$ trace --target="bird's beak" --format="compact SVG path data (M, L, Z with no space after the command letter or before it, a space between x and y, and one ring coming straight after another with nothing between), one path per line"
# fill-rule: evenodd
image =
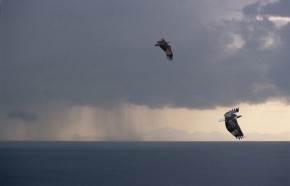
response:
M221 122L225 121L225 118L221 118L218 122Z
M243 117L242 116L242 115L238 115L237 118Z

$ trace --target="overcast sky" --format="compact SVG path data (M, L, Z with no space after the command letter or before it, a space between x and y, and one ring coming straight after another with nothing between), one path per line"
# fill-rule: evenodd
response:
M258 122L243 125L248 117L243 114L244 120L240 118L240 126L244 131L273 133L290 132L287 111L289 115L290 81L288 77L290 70L290 1L286 0L247 0L243 1L221 0L148 0L144 1L128 0L117 1L113 0L3 0L1 4L1 82L0 139L72 140L93 136L97 139L114 140L142 140L142 132L165 126L169 126L191 132L202 131L208 132L221 131L227 132L224 125L215 122L227 111L235 106L244 105L244 111L250 114L250 110L265 109L265 105L269 106L279 119L284 118L278 127L268 124L270 130L258 130L265 121L260 116ZM162 50L153 45L162 37L171 42L174 57L173 61L168 61ZM281 111L281 116L277 115L274 109Z

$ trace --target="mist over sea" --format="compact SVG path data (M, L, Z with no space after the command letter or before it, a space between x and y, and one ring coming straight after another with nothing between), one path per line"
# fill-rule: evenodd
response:
M269 185L282 186L290 185L290 142L251 142L235 141L233 142L0 142L0 186L17 185L27 186L38 185L51 185L55 186L59 185L82 186L88 185L109 186L172 186L213 185L217 186L234 185L243 185L265 186Z

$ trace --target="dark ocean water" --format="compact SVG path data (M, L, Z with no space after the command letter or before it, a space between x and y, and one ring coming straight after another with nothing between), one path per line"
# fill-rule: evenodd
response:
M92 185L101 186L189 186L195 185L199 186L206 185L224 186L229 185L242 185L265 186L269 185L278 186L290 186L290 142L0 142L0 186L13 185L27 186L42 185L48 185L55 186L59 185L80 186Z

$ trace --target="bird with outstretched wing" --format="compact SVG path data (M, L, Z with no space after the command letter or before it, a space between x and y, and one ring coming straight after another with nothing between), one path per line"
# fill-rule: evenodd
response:
M218 121L225 121L225 125L228 131L239 140L243 138L244 136L244 135L239 125L238 124L237 119L243 116L235 114L239 112L239 108L235 108L229 111L224 114L224 118Z
M159 46L165 53L168 59L168 60L172 60L173 59L173 55L171 47L169 44L170 42L165 41L165 40L163 37L162 39L156 42L155 46Z

